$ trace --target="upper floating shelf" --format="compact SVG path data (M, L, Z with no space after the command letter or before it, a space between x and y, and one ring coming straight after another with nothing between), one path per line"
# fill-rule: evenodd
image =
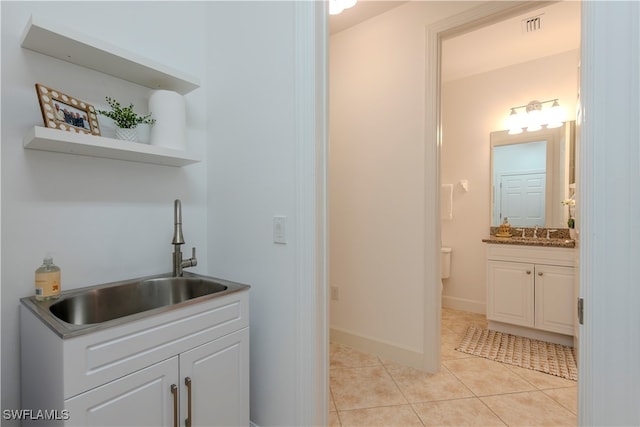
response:
M166 66L111 44L65 27L40 17L32 16L27 24L22 37L21 46L28 49L62 60L107 74L154 89L172 90L181 94L186 94L199 87L199 79L183 72Z

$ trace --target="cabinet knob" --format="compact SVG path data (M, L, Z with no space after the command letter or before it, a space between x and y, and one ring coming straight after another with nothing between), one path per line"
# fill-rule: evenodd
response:
M528 275L530 275L532 273L531 270L527 270L526 273Z
M539 277L540 276L543 276L543 273L542 272L538 272Z

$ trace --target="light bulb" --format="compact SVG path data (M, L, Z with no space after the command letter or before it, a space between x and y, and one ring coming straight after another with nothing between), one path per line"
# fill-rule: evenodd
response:
M508 134L513 135L522 133L522 123L521 116L512 108L510 114L506 120L506 125L509 130Z
M332 15L336 15L342 12L344 9L343 4L342 6L342 1L338 0L329 0L329 14Z
M547 123L547 128L556 128L561 126L565 120L565 113L563 109L559 105L558 101L554 100L552 107L547 111L548 118Z
M357 2L357 0L342 0L342 5L343 9L347 9L353 7Z
M541 129L541 115L540 110L535 109L530 111L527 114L527 131L537 131Z

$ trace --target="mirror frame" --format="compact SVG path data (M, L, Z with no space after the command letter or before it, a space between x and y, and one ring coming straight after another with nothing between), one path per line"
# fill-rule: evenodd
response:
M495 189L494 174L494 147L498 146L519 144L531 142L546 141L547 145L545 211L545 228L567 228L568 210L562 205L561 201L569 198L570 190L570 184L575 184L575 121L567 121L561 127L550 129L545 128L534 132L525 132L515 135L509 135L507 130L490 132L490 226L496 226L500 224L493 224L494 218Z

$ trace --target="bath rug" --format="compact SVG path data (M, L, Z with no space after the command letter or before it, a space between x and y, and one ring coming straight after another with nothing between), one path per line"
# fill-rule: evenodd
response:
M538 371L572 380L577 381L577 368L574 348L566 346L528 338L470 326L456 350L465 353L504 363Z

